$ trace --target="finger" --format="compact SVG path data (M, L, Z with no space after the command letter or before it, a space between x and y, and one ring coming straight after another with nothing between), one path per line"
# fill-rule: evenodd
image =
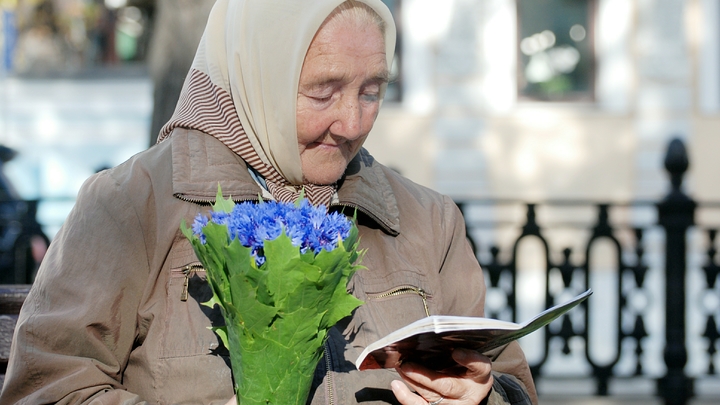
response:
M431 370L414 363L405 363L395 369L403 379L406 384L408 384L417 391L418 388L426 389L427 385L442 377L438 372Z
M447 399L464 400L472 399L470 402L479 403L486 395L492 385L492 376L490 372L491 367L486 357L476 353L467 353L468 357L458 352L457 357L471 367L472 371L462 366L458 367L463 371L445 373L433 371L415 363L405 363L397 369L404 382L409 385L420 395L425 399L434 400L441 396Z
M453 350L452 355L453 359L459 364L467 369L465 375L472 378L476 381L483 383L486 382L491 375L492 366L489 358L473 350L463 349L458 348L458 349Z
M426 399L435 400L441 396L448 398L456 398L462 394L462 389L457 386L459 381L455 378L449 378L449 376L426 368L414 363L404 363L401 367L396 369L406 384L416 391L419 395Z
M425 405L428 403L423 398L415 394L410 390L406 384L399 380L395 380L391 382L391 388L397 400L403 405Z

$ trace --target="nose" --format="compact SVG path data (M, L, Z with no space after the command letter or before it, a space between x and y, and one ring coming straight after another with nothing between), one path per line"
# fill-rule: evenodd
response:
M354 140L360 138L363 134L362 122L363 114L362 106L358 97L345 96L341 102L336 105L336 116L334 121L330 128L330 132L336 136L342 137L348 140Z

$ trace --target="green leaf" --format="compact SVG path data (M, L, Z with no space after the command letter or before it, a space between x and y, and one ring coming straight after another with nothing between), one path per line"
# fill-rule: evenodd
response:
M357 226L353 223L348 236L344 241L342 245L343 245L345 251L350 252L356 250L358 242L359 236L359 232Z
M322 287L323 295L318 305L328 309L327 317L325 319L325 323L321 326L329 328L341 319L351 314L354 309L364 303L347 292L347 283L354 273L363 267L358 265L351 265L349 259L353 252L343 252L341 247L338 248L330 252L323 251L317 256L315 264L325 270L320 281Z
M181 224L180 228L183 235L190 241L197 238L194 234L191 228L187 226L187 224L185 218L181 219Z
M315 259L315 255L314 252L310 251L308 251L304 253L300 253L300 256L301 258L304 262L312 264L313 263Z
M240 321L241 326L254 333L261 334L265 332L271 325L273 320L278 313L278 309L272 306L264 304L258 300L255 288L247 278L240 275L230 276L230 290L232 297L231 309L229 311Z
M206 258L211 259L211 263L224 264L225 260L222 250L229 243L229 239L227 227L224 225L219 225L211 222L203 228L203 232L206 238L206 243L202 246L207 249Z
M222 302L218 299L217 295L213 292L213 296L207 301L200 304L208 307L212 308L216 305L217 305L222 308Z
M363 304L363 302L347 292L347 287L341 283L336 288L328 308L328 312L324 320L322 326L329 328L336 324L337 322L346 317L351 315L356 308Z
M251 249L241 245L236 238L224 250L229 275L242 275L247 278L252 285L255 286L255 291L257 295L257 299L263 304L273 306L274 302L273 297L269 294L267 286L267 271L259 269L255 266L255 261L251 253Z
M229 348L230 346L228 341L227 328L226 326L222 326L220 327L209 327L207 328L211 330L218 335L219 338L225 347L225 348Z
M320 305L325 296L321 286L318 282L317 277L314 281L306 277L302 282L297 284L295 289L288 296L286 302L286 307L288 312L302 308L314 308L315 311L324 311L324 306ZM320 274L320 269L314 266L308 266L312 273ZM326 299L325 302L330 301Z
M319 313L317 308L312 307L308 308L300 308L293 312L285 314L277 319L275 323L265 336L265 338L272 340L286 347L299 355L314 351L315 347L311 344L316 337L318 329L324 315L324 311Z
M305 198L305 189L303 186L300 191L297 198L294 203L295 207L300 207L302 200L306 199Z
M309 392L314 371L322 352L305 355L299 355L295 352L288 352L288 348L273 341L262 338L251 340L247 340L240 337L239 341L243 354L238 360L241 364L241 379L236 375L238 402L244 405L249 404L274 404L281 405L304 404ZM233 367L235 367L235 359L232 359Z
M325 335L318 337L306 324L315 325L317 316L310 317L311 310L307 309L291 315L289 319L284 319L277 321L286 323L264 336L250 339L243 335L238 335L238 341L243 354L237 357L240 364L241 374L236 374L235 379L238 383L237 393L241 404L304 404L308 394L315 368L322 355L322 342ZM235 357L232 362L235 371ZM286 331L292 331L289 335Z
M224 199L222 193L221 188L218 182L218 191L216 196L216 200L213 206L213 210L216 212L223 212L228 213L232 212L233 208L234 208L235 204L232 198Z
M226 264L228 276L237 275L246 275L251 266L251 263L255 261L252 256L251 249L240 244L240 243L237 239L233 239L228 245L224 246L223 251L224 260Z
M279 237L274 240L265 242L264 247L266 262L262 267L268 271L267 284L267 289L274 299L277 307L285 310L287 297L305 278L304 273L306 270L307 264L300 259L299 249L292 245L291 239L283 232Z
M226 263L226 259L224 252L228 239L226 226L210 223L202 229L206 237L206 244L201 244L199 240L193 245L199 258L206 270L208 278L213 290L222 306L227 302L230 302L230 287L228 283L228 277Z

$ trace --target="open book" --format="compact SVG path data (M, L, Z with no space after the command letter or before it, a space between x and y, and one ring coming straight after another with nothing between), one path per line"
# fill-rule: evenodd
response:
M456 365L450 354L454 348L466 348L484 352L488 351L530 334L555 320L583 301L592 294L592 290L588 290L569 301L546 310L522 324L481 317L431 316L419 320L400 329L369 345L361 354L356 362L356 367L361 370L384 368L392 368L404 361L411 361L436 370L442 370Z

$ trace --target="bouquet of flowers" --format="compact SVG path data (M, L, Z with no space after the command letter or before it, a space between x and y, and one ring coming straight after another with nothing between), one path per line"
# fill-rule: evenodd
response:
M271 201L255 203L247 202L236 204L230 199L223 199L219 188L217 199L209 216L198 215L190 228L183 222L182 231L191 242L198 257L205 267L214 296L206 305L219 305L227 326L214 329L230 352L238 403L243 405L260 404L305 404L316 366L323 354L323 348L329 329L363 303L347 292L347 281L360 267L361 252L357 252L358 234L356 226L341 213L327 213L324 207L313 207L302 197L294 204Z

